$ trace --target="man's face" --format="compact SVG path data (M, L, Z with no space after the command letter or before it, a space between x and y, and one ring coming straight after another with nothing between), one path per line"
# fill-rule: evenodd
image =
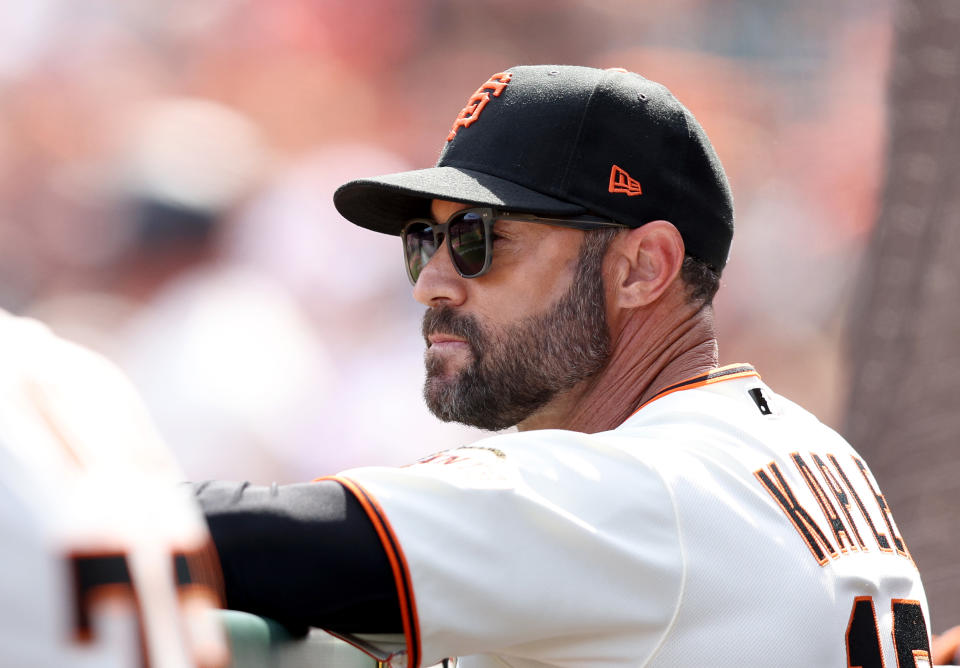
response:
M416 298L429 307L423 319L423 332L427 345L424 395L429 408L438 418L493 430L518 424L560 394L599 371L610 357L601 267L606 244L602 234L529 223L504 221L496 223L493 262L488 274L469 280L458 276L444 247L439 249L422 272L413 292ZM442 222L464 204L434 200L433 217Z

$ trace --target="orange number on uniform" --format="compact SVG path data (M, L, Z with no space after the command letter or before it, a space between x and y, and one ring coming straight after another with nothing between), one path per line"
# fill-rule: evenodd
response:
M892 603L893 628L892 632L898 668L925 668L930 666L930 650L926 624L921 605L917 601L894 599ZM884 668L878 623L872 597L864 596L855 598L847 629L846 636L848 668Z
M119 553L104 553L106 554L75 555L71 558L74 590L74 626L77 640L88 643L92 638L92 633L90 616L91 600L100 595L111 594L131 600L136 608L139 608L128 565L126 555Z
M80 643L93 642L92 611L97 601L107 597L121 598L130 602L138 623L138 631L143 667L149 666L146 635L144 627L141 607L134 580L131 576L127 555L121 552L107 553L77 553L70 556L73 584L74 640ZM211 560L213 553L212 543L201 549L187 553L177 552L172 555L174 583L181 593L191 588L199 588L208 592L212 601L222 601L219 593L222 589L218 581L218 567Z
M93 633L91 621L91 609L98 598L110 596L129 600L133 605L138 623L138 632L143 666L147 666L144 631L139 600L131 577L126 555L122 553L107 553L103 554L75 554L71 558L74 592L74 632L76 641L83 643L93 642Z

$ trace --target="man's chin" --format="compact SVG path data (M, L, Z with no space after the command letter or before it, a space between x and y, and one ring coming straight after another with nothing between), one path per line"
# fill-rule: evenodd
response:
M454 415L451 409L457 402L458 385L456 377L447 377L428 373L424 386L423 395L426 405L433 415L444 422L459 421L458 416Z
M426 351L425 360L428 378L435 378L452 381L466 370L473 360L472 354L468 348L448 350L440 350L432 346Z

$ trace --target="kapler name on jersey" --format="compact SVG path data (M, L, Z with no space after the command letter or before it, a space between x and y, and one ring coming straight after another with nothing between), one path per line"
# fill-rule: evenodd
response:
M882 552L893 552L907 559L911 558L906 545L896 528L889 506L865 463L855 455L839 458L832 454L804 453L793 452L790 456L826 520L825 525L815 520L810 508L803 505L778 464L772 460L766 467L754 471L754 475L773 498L799 533L820 565L824 565L842 555L878 549ZM867 541L863 536L869 531Z

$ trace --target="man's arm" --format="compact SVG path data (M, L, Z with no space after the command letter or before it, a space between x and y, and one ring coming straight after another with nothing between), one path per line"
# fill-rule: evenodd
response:
M266 486L217 481L193 484L194 491L207 520L221 562L228 608L259 614L294 627L312 626L343 632L382 633L402 633L401 615L392 571L377 534L357 499L336 481Z

